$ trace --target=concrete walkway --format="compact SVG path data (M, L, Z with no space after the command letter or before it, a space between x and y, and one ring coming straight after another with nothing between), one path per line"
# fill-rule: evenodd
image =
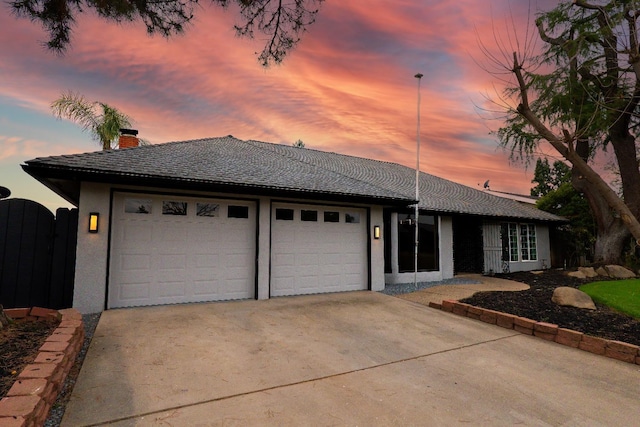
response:
M636 425L640 419L640 374L638 366L602 357L371 291L247 301L110 310L102 315L64 417L62 426L114 425L119 426L197 426L400 425L575 426Z
M445 299L460 300L469 297L478 292L485 291L520 291L529 289L529 285L514 281L476 274L462 274L455 277L477 283L465 284L439 285L424 289L411 293L400 295L396 297L426 305L430 302L440 303Z

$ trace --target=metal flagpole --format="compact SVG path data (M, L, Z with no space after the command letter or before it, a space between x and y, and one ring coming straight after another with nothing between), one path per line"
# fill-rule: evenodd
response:
M421 101L420 92L420 84L423 74L417 73L414 77L418 80L417 101L417 134L416 165L415 188L415 198L416 202L415 207L415 228L414 261L414 287L417 291L418 252L419 246L419 200L420 196L419 189L419 179L420 157L420 99Z

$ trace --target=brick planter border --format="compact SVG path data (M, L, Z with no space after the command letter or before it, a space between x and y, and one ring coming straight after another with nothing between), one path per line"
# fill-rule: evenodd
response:
M558 325L537 321L470 305L453 300L444 300L441 304L433 302L428 303L430 307L484 322L497 325L504 328L514 330L523 334L535 336L550 341L629 363L640 365L640 347L632 344L590 336L576 331L558 327Z
M72 367L84 341L84 327L80 313L74 309L54 310L37 307L21 309L5 309L4 312L13 319L42 320L56 317L62 321L40 348L36 358L32 364L26 366L18 376L15 382L4 398L0 399L0 427L21 427L42 426L68 374Z

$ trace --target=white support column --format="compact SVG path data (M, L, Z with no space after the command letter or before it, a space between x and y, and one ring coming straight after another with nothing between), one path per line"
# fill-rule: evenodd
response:
M81 182L81 196L78 211L77 249L74 288L73 307L84 314L102 312L105 306L105 297L107 286L107 257L110 232L109 228L110 220L110 195L109 186L102 184ZM89 212L99 212L99 229L97 233L88 233Z
M270 253L271 217L271 206L270 199L262 197L259 201L259 216L258 221L259 233L257 241L257 285L257 299L269 299L270 263Z
M383 208L380 206L371 207L370 214L370 227L369 234L371 241L371 257L370 261L371 275L371 291L379 291L384 290L385 284L384 263L385 259L384 252L384 239ZM375 226L379 226L381 230L381 234L379 239L374 239L374 230Z
M398 216L397 212L392 212L390 221L391 233L391 255L391 271L394 276L399 273L398 250Z

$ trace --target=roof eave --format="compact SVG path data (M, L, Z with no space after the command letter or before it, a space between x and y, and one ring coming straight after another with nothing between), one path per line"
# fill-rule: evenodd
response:
M568 219L552 214L555 218L551 218L535 217L527 215L498 215L492 214L474 213L454 211L447 211L446 213L453 215L460 215L481 217L490 218L494 220L511 221L520 221L524 220L527 221L551 223L567 223L570 221ZM429 208L424 210L429 211ZM433 212L437 212L434 209Z
M42 168L35 167L28 165L21 165L22 169L28 174L67 201L77 207L79 202L80 190L80 182L75 180L71 177L67 176L51 176L43 172Z

